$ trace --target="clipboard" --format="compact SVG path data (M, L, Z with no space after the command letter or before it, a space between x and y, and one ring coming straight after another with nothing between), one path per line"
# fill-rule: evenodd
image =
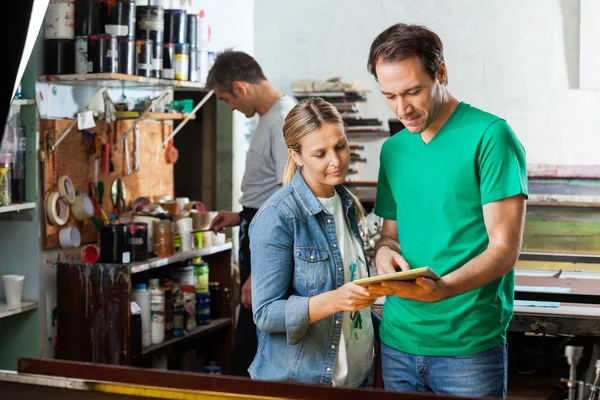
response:
M405 271L372 277L355 280L352 282L360 286L366 286L370 284L380 283L384 281L414 281L417 277L422 276L434 280L440 279L440 276L436 273L429 267L422 267Z

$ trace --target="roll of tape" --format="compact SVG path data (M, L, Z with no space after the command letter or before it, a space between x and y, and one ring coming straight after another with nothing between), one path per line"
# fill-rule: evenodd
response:
M183 210L190 211L194 209L199 212L203 212L205 211L205 207L203 203L198 201L191 201L193 202L186 203Z
M68 221L69 215L69 208L68 204L64 199L60 198L60 194L57 192L52 192L48 197L46 204L46 210L47 216L49 220L53 225L60 226L64 225Z
M80 232L77 227L71 226L63 228L59 231L59 241L61 248L75 248L80 246L81 242L81 237Z
M71 205L72 212L76 219L80 220L84 220L90 218L94 215L94 206L92 201L87 194L81 194L76 196L74 204Z
M71 180L65 175L59 176L58 185L58 189L60 196L64 198L70 204L74 204L75 200L75 191L74 186Z

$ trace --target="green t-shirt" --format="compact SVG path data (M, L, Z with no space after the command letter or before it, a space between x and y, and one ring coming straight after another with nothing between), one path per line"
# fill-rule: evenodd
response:
M382 218L397 221L399 241L403 256L412 268L429 266L441 277L457 269L487 249L488 241L482 206L488 203L519 194L528 196L525 151L512 129L503 119L461 102L441 129L427 145L423 142L420 135L404 130L387 139L382 147L375 213ZM426 356L452 356L474 354L502 343L512 316L514 299L514 271L503 277L475 290L435 303L427 303L388 296L384 305L381 338L384 343L403 352Z

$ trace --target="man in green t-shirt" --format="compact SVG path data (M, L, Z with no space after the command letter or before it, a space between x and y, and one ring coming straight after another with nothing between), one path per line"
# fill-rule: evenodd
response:
M376 247L375 263L379 275L413 268L430 267L442 278L436 281L421 277L413 282L388 282L368 287L373 294L387 295L381 328L383 375L385 389L403 391L430 391L440 394L470 396L506 396L507 372L506 331L513 312L514 286L514 266L520 250L527 192L525 150L505 120L456 99L448 90L448 69L444 61L442 41L435 33L421 26L397 24L382 32L371 45L368 68L379 84L388 104L406 128L387 139L382 147L375 213L384 219L381 238Z

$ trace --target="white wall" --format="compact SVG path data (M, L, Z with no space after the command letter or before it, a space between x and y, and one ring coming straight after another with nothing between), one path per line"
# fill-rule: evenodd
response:
M377 84L367 71L366 66L370 43L381 31L397 22L424 24L437 32L444 42L446 59L449 70L449 89L459 99L507 119L525 146L530 164L598 164L600 148L597 119L600 108L600 91L578 90L579 58L579 0L403 0L348 0L341 2L334 0L307 0L300 2L284 2L276 0L255 0L255 54L271 81L281 90L291 95L290 82L297 79L324 79L339 75L348 80L355 80L373 91L361 114L366 117L377 117L386 121L392 114L385 104Z

